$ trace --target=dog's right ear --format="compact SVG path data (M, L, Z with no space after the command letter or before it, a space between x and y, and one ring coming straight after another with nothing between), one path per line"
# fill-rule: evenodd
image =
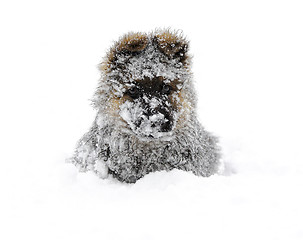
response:
M148 38L146 34L138 32L139 33L129 33L123 36L120 40L116 42L112 48L108 52L104 62L100 65L101 70L107 70L111 67L109 66L114 66L118 67L119 63L123 67L123 64L117 62L119 56L125 55L132 56L136 55L145 49L148 43Z

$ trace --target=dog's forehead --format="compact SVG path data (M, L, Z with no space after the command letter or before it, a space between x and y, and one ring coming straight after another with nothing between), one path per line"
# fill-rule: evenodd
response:
M129 72L133 79L145 79L146 77L151 79L157 77L163 77L167 80L173 80L182 76L186 71L183 66L183 64L176 59L168 59L168 57L161 53L157 47L151 44L145 50L145 51L135 56L131 56L125 65L125 70Z
M159 77L163 77L163 81L168 83L177 79L184 81L189 77L189 69L185 67L182 63L176 59L169 59L158 50L154 45L150 44L144 51L137 55L120 54L116 56L116 60L111 69L107 74L108 77L111 78L119 79L120 82L126 83L130 83L139 80L143 80L143 82L146 78L153 79Z

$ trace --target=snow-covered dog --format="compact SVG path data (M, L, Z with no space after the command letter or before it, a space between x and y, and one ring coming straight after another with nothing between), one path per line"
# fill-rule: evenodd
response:
M71 161L82 171L93 171L102 178L106 178L109 174L121 181L132 183L150 172L165 170L178 169L190 171L199 176L209 176L217 171L220 156L216 138L202 128L196 117L196 102L195 93L192 83L192 76L190 68L191 59L188 53L188 41L179 33L166 30L158 30L149 34L139 33L130 33L122 37L109 51L100 66L102 75L93 99L93 103L98 112L95 120L90 130L80 139L74 155Z

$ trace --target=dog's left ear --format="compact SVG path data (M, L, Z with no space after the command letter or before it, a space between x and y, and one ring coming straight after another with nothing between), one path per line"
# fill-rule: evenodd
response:
M181 63L185 63L188 58L188 50L189 42L181 35L176 34L168 31L166 31L155 35L154 40L159 50L167 56L172 59L179 59Z

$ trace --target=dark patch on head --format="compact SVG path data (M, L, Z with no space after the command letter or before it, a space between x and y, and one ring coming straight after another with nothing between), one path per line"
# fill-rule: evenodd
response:
M142 80L137 80L134 85L126 91L126 94L135 99L142 97L143 94L150 96L160 97L162 98L168 96L174 91L177 89L176 84L174 83L170 84L164 82L165 78L160 76L161 77L156 77L152 79L146 77Z
M188 41L183 38L173 34L169 32L165 32L161 34L154 36L153 41L157 48L170 59L177 59L184 64L188 63L186 61L188 58L187 51L188 53Z

